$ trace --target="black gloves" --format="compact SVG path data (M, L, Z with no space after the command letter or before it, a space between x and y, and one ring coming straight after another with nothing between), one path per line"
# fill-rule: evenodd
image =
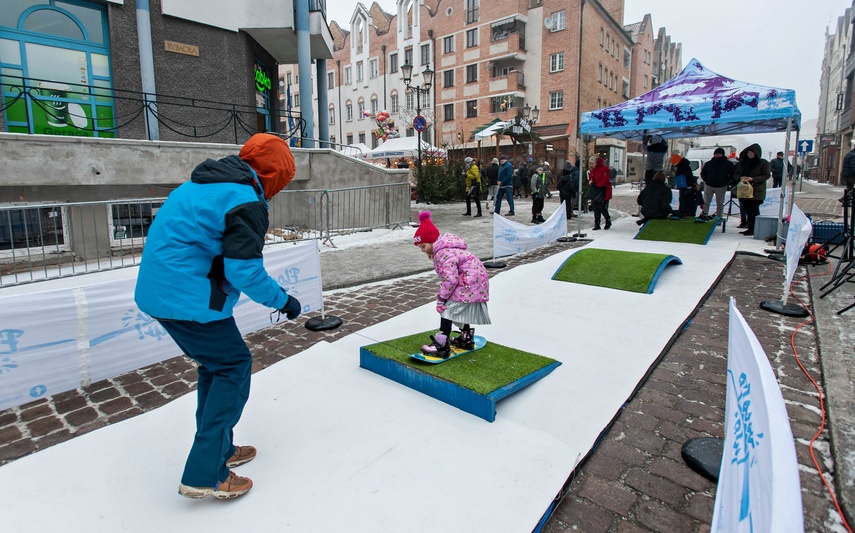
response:
M279 311L287 316L286 317L290 320L295 320L301 313L302 307L299 301L293 296L290 294L285 306Z

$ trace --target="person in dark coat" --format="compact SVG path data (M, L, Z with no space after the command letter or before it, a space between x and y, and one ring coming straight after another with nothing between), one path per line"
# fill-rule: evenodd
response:
M642 190L637 198L637 203L640 207L641 217L637 222L638 225L643 225L648 219L664 219L670 216L672 213L671 203L672 199L672 190L666 186L666 175L662 172L657 172L652 176L651 183Z
M578 166L567 159L558 181L559 198L561 202L565 202L566 210L566 216L568 220L572 219L574 201L578 195L579 179L580 174ZM579 160L577 156L574 163L578 163Z
M493 158L491 163L484 171L487 182L487 192L488 190L487 198L488 206L492 207L492 202L494 202L499 188L498 184L499 178L499 162L498 158Z
M844 195L840 200L842 203L847 193L851 193L855 184L855 146L844 157L842 164L841 174L840 177L845 186L845 191Z
M773 188L777 188L781 187L783 178L784 158L784 153L780 151L776 153L776 158L770 161L770 168L773 181ZM793 165L787 161L786 164L788 177L793 175Z
M696 179L691 168L689 160L678 154L673 154L670 160L671 164L675 167L675 176L684 176L685 179L681 182L680 178L675 178L677 182L677 188L679 192L679 206L677 216L684 217L694 217L697 209L697 184Z
M754 232L755 220L759 213L760 206L766 198L766 183L770 176L770 167L769 162L761 157L762 153L761 147L755 143L743 150L740 155L734 174L742 182L749 182L753 187L753 193L751 198L742 198L741 201L747 213L746 229L740 234L753 237Z
M643 146L647 154L645 166L645 186L649 185L655 173L664 170L665 155L668 149L668 143L659 135L653 135L645 138Z
M733 178L734 165L725 157L725 153L723 148L719 147L715 149L712 159L705 163L701 170L701 178L704 183L704 203L700 219L709 220L709 208L713 195L715 195L716 203L716 219L722 219L724 204L724 199L728 186Z

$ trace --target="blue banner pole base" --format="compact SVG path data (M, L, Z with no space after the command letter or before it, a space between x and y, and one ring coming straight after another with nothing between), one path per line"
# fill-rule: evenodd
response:
M305 328L311 331L322 331L334 329L339 327L342 325L342 321L339 317L333 316L327 316L323 317L313 317L306 321Z
M507 263L502 261L492 260L493 261L488 261L483 263L483 264L486 268L495 269L505 268L507 265Z
M799 305L788 303L785 306L782 301L776 300L761 301L760 307L765 310L777 313L786 316L802 318L811 315L808 311Z
M681 449L681 456L689 468L711 481L717 483L724 449L724 439L716 438L695 438L685 441Z
M571 236L564 236L566 237L561 237L556 239L557 242L563 242L561 243L572 242L576 242L578 238Z

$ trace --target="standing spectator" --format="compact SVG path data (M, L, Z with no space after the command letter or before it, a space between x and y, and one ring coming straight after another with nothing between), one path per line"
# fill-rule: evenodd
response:
M543 170L546 177L546 198L552 198L551 188L554 183L554 176L551 170L549 162L542 162Z
M249 478L239 476L230 469L251 461L257 453L254 447L233 445L233 429L239 420L249 395L252 370L252 355L233 317L233 310L242 293L262 305L279 310L291 321L300 315L303 307L293 295L289 295L265 269L262 254L268 223L268 202L294 178L295 163L287 143L277 136L260 133L252 136L237 154L218 160L208 159L194 169L189 180L173 191L160 209L149 231L136 283L135 300L140 310L158 321L184 353L198 363L196 431L179 486L179 494L191 498L203 498L210 495L218 499L236 498L248 492L254 485Z
M776 153L776 158L770 161L770 168L773 181L773 188L777 188L781 187L783 178L784 156L784 152L780 151ZM787 168L787 174L789 178L793 175L793 165L788 161L786 162Z
M511 163L507 160L506 156L502 155L499 157L500 165L498 176L498 190L496 197L494 212L497 216L500 214L503 197L507 197L507 201L509 205L509 210L506 216L514 216L513 185L513 168Z
M647 154L645 166L645 186L649 185L655 173L664 170L665 155L668 149L668 143L659 135L653 135L645 138L643 146Z
M617 169L613 167L609 167L610 175L610 182L613 188L617 185L617 173L618 173Z
M480 201L480 188L481 180L480 171L471 156L464 159L465 173L465 183L466 191L465 195L466 207L466 211L462 216L472 216L471 211L471 204L474 199L477 209L477 213L474 217L482 217L482 211Z
M498 158L493 158L491 163L484 172L486 177L488 187L487 190L487 200L488 206L493 207L491 202L495 201L498 190L499 164Z
M518 168L513 170L513 198L517 199L521 198L521 187L522 183L521 170Z
M761 157L762 153L761 147L755 142L740 153L739 160L734 175L744 182L749 182L753 187L753 194L751 198L743 198L742 203L745 207L747 218L746 230L740 234L753 237L756 217L759 213L759 209L766 196L766 182L770 176L770 163Z
M519 167L519 173L521 185L517 198L521 198L521 194L525 194L526 199L528 197L530 172L531 171L527 163L524 160Z
M845 185L845 192L843 197L839 201L843 202L847 194L851 192L855 186L855 145L845 156L842 163L841 178Z
M588 190L588 198L592 201L595 223L593 230L601 230L600 223L601 217L605 218L605 225L603 229L608 230L611 226L611 220L608 209L609 201L612 196L612 190L609 171L602 157L592 156L589 161L591 167L588 178L589 185Z
M544 204L544 200L546 193L546 177L542 167L538 166L533 171L530 179L530 183L532 200L532 223L539 224L546 221L542 216L542 212Z
M663 172L657 172L653 177L650 184L641 191L637 199L637 203L640 207L641 218L637 222L638 225L643 225L648 219L664 219L672 214L671 202L672 200L672 190L665 185L666 177Z
M700 218L704 220L709 220L709 208L712 197L715 195L716 203L716 213L715 218L718 220L723 217L724 199L728 186L733 178L733 173L734 169L733 165L725 156L724 151L720 146L714 150L713 158L704 164L701 170L701 178L704 183L704 201L702 213Z
M404 159L403 157L398 160L397 164L397 168L402 169L409 169L410 167L409 163L407 162L405 158Z
M689 161L678 154L671 155L670 163L675 168L675 179L676 187L679 192L679 206L677 216L682 217L694 217L697 209L697 186L696 179L691 168Z
M573 205L578 193L579 179L578 157L570 156L574 158L574 162L567 160L558 181L559 198L561 202L565 202L566 208L566 216L568 220L572 219L573 209Z

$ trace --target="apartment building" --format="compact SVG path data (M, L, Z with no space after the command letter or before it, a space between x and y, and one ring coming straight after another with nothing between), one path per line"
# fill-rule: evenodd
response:
M817 127L816 151L818 156L816 168L811 169L812 177L823 183L840 184L839 171L843 156L849 151L853 137L853 120L852 107L855 73L855 39L853 39L853 24L855 20L855 7L849 7L836 21L835 25L826 29L824 53L820 83L820 91Z
M388 111L399 136L414 136L412 123L418 108L429 124L422 139L450 149L482 150L483 158L502 151L560 163L577 148L578 117L584 112L616 104L653 87L654 80L673 71L679 72L680 48L663 32L666 53L656 51L652 23L649 15L638 25L644 28L636 37L623 27L624 0L452 0L397 0L391 14L375 2L368 8L359 3L346 26L334 20L329 23L333 41L333 57L327 73L330 140L342 145L362 143L372 148L382 143L385 132L374 120L377 111ZM534 111L527 122L533 126L530 133L473 140L473 134L497 119L507 121L519 116L524 108ZM413 65L413 85L425 86L421 73L428 68L434 73L431 89L417 98L402 82L400 67L406 63ZM622 170L625 158L624 142L604 139L597 142L612 163ZM299 97L294 65L280 66L281 93ZM659 64L668 66L660 75Z

